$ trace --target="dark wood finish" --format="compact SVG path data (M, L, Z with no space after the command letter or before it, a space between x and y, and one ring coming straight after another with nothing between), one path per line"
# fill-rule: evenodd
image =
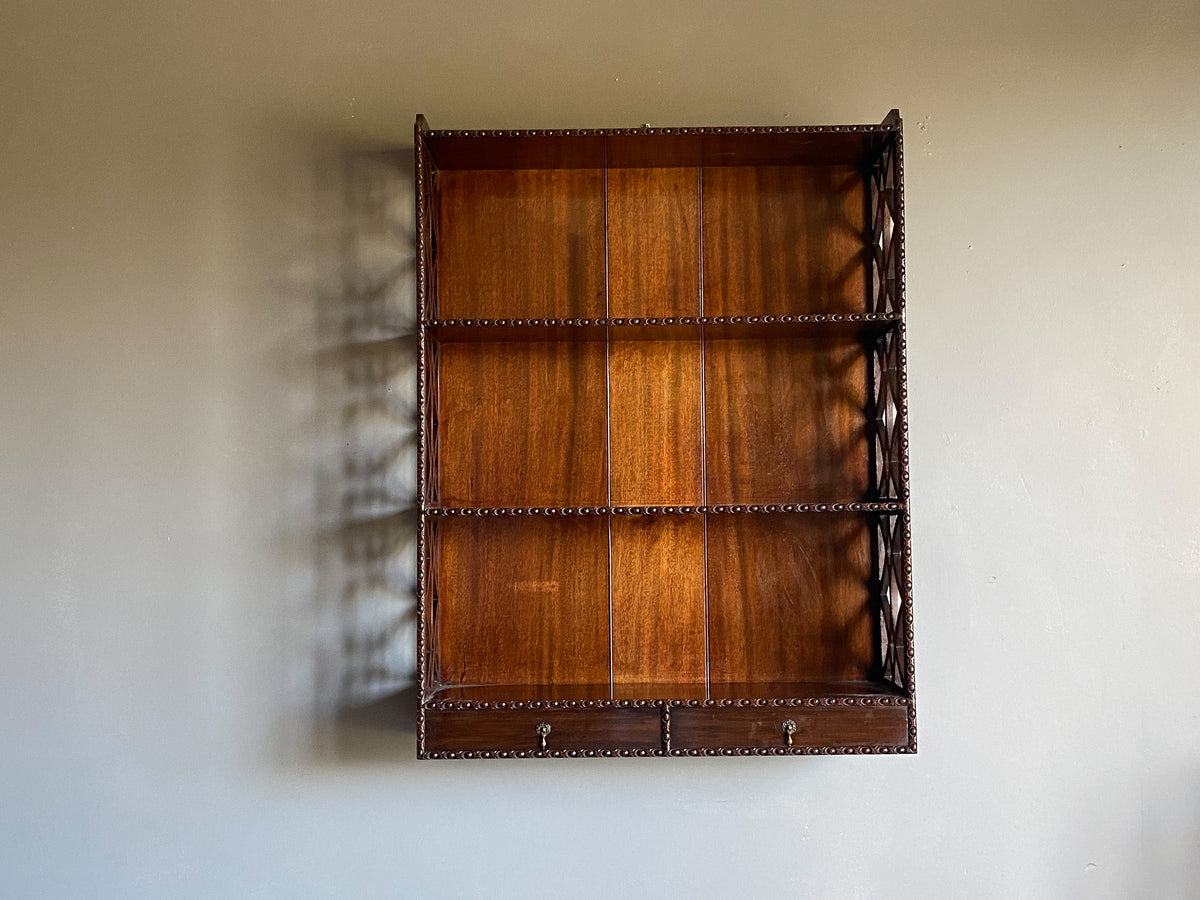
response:
M447 171L439 179L438 318L477 317L582 317L605 316L604 230L604 173L602 169Z
M422 136L434 166L441 171L471 169L545 169L706 166L850 165L862 169L879 156L881 144L900 128L899 120L876 125L665 128L568 129L491 131L431 130L422 124Z
M847 747L902 747L908 739L908 709L903 706L841 706L826 707L679 708L671 710L671 749L684 750L714 748L774 748L779 750L826 747L832 745ZM786 741L784 725L788 720L796 725L790 746Z
M708 516L708 573L710 673L713 682L731 682L862 679L875 661L870 594L870 533L862 517L836 514L824 516L787 515L771 516Z
M609 170L608 178L609 317L674 317L699 315L699 184L697 168L634 168Z
M702 136L701 165L706 167L845 166L861 169L872 156L879 132L869 128L868 133L855 133L849 128L843 128L839 134L803 129L793 131L774 129L770 131L749 129L716 131Z
M431 711L426 716L426 741L428 749L434 752L520 750L542 753L538 726L543 724L551 726L545 737L545 752L549 754L564 751L607 749L635 749L656 750L661 748L660 712L653 707L640 709L551 710L477 710Z
M619 341L609 344L609 367L611 470L611 502L618 505L700 505L703 501L701 344L697 341Z
M606 140L598 135L532 135L528 132L485 133L445 132L429 132L426 140L437 166L441 171L470 170L564 170L584 168L601 169L605 166Z
M459 132L416 126L418 353L418 755L423 758L751 755L915 752L905 330L903 136L895 110L881 125Z
M617 516L611 522L612 595L614 696L636 696L640 684L705 683L705 623L704 522L700 515L680 516ZM626 687L633 687L634 695L627 694Z
M810 680L801 681L781 681L725 682L713 680L709 688L708 697L715 702L727 700L765 699L773 702L783 700L822 700L833 698L901 697L904 693L893 685L877 680Z
M539 342L535 343L454 343L441 346L439 356L438 459L441 503L451 506L602 505L607 501L607 452L605 382L605 346L590 342Z
M651 682L627 682L611 687L607 684L447 685L438 686L427 695L425 706L438 709L475 708L520 704L520 708L602 708L669 703L673 705L699 705L716 708L744 705L826 705L830 703L885 703L906 701L907 694L900 688L885 681L860 679L849 681L812 680L777 682L676 682L667 680Z
M694 172L701 162L701 145L703 138L699 134L663 133L652 134L640 129L629 133L609 135L605 139L607 165L609 169L654 167L671 168L688 167Z
M704 313L716 316L863 312L866 306L865 184L860 170L851 166L769 166L761 167L710 167L703 169Z
M709 340L705 346L706 413L708 502L712 504L751 504L854 500L864 498L868 490L868 446L866 412L868 355L855 340L833 338L824 340Z
M529 517L500 519L465 517L441 521L438 536L438 593L435 620L435 663L437 683L454 685L590 683L609 682L608 523L600 517Z

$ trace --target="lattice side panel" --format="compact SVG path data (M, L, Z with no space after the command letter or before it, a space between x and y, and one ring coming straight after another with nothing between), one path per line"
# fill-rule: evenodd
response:
M905 471L904 385L901 354L902 338L900 330L892 329L878 336L872 347L873 389L871 423L872 456L874 467L872 474L873 485L880 501L907 500L907 482Z
M422 650L422 661L423 677L420 683L422 691L427 692L441 681L439 658L437 644L440 594L439 590L440 550L441 544L439 531L440 525L436 519L430 518L425 521L425 539L422 562L425 567L425 595Z
M902 226L898 178L899 168L899 134L892 134L886 140L869 174L871 226L870 238L871 266L871 312L879 314L899 314L902 310L902 290L900 280L900 258L902 251Z
M430 239L425 249L426 257L427 287L426 285L428 321L435 321L439 316L437 255L440 243L439 190L437 170L431 165L426 167L424 178L425 213L428 218Z
M876 520L876 540L878 549L875 575L878 588L879 613L881 618L880 639L880 655L883 676L905 692L911 693L914 686L913 656L911 650L911 589L909 577L907 532L908 534L908 515L878 516Z
M423 411L424 421L426 451L424 457L424 473L423 484L425 495L422 499L426 504L435 506L440 503L440 433L439 420L440 398L440 346L435 340L428 343L425 371L425 392L427 400L427 408Z

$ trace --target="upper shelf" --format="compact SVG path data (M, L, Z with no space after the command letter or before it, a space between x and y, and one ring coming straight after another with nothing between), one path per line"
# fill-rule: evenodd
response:
M634 340L740 339L757 339L767 337L850 336L881 331L898 324L904 317L898 313L856 313L852 314L829 314L766 316L712 316L645 318L447 319L433 321L424 326L431 336L446 342L487 341Z
M443 170L461 169L722 166L801 164L863 164L877 150L879 143L901 128L898 111L894 111L880 124L812 126L655 127L599 129L429 130L422 116L417 121L435 166Z
M890 270L878 264L891 232L878 227L871 209L878 197L872 180L852 166L826 165L705 168L466 170L442 172L429 196L434 224L429 319L464 321L602 320L791 318L798 321L901 312L886 288Z

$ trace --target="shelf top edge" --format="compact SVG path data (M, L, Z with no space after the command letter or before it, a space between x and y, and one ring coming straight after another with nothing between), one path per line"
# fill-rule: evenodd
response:
M907 507L906 502L900 500L874 501L722 505L683 505L561 506L511 507L449 507L433 505L422 507L422 515L440 517L463 517L565 515L660 515L739 514L820 513L854 513L858 512L903 513Z
M899 119L890 117L885 122L873 124L723 126L659 126L647 125L619 128L509 129L429 129L421 118L423 136L427 139L472 138L590 137L645 136L761 135L782 134L885 134L901 130L902 124Z
M747 325L898 322L905 321L903 312L893 313L848 313L735 316L652 317L580 318L484 318L438 319L423 322L423 328L451 327L572 327L621 326L656 327L684 325Z
M851 165L860 168L873 164L882 148L902 135L902 121L894 111L879 124L684 126L647 125L609 128L430 129L422 119L417 125L417 141L435 170L574 168L631 168L677 166Z

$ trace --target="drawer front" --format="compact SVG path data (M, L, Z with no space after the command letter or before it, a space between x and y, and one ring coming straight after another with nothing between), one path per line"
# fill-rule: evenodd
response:
M661 715L658 708L631 709L535 710L431 710L426 713L425 752L430 753L501 751L539 754L542 746L538 726L548 725L549 729L545 736L546 755L575 754L585 751L662 750Z
M907 706L867 706L846 706L796 707L686 708L673 708L670 713L672 750L735 748L772 748L784 751L788 746L784 723L794 722L790 745L793 750L828 747L846 748L883 746L898 747L908 745Z

